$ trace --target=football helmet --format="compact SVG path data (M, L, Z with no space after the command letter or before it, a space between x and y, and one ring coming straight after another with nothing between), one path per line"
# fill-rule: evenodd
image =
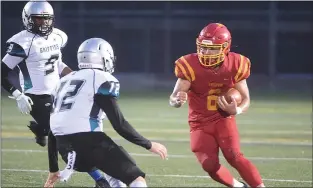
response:
M91 38L86 40L80 45L77 53L78 65L79 69L86 68L98 68L102 69L106 72L113 73L114 71L114 65L116 58L114 55L114 52L112 47L106 40L99 38Z
M210 23L202 29L197 39L196 38L197 51L198 57L201 64L206 67L210 67L215 66L221 63L224 59L226 54L230 51L231 39L231 34L227 28L227 27L222 24L218 23Z
M49 35L52 31L54 23L54 11L51 5L46 1L29 1L24 7L22 13L22 17L24 28L29 32L43 36L45 36Z

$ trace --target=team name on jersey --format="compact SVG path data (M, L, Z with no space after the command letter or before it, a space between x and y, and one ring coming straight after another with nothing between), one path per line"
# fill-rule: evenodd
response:
M58 44L56 44L51 46L45 47L40 48L40 53L49 52L50 51L59 50L60 49Z
M213 87L222 87L223 85L223 83L215 83L213 82L208 84L210 85L208 86Z

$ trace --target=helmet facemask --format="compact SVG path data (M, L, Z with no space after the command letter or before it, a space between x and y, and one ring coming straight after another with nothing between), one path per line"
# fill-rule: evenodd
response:
M34 33L45 36L49 35L52 31L54 23L54 16L52 15L31 15L29 21L28 27L30 27L29 29Z
M228 51L229 47L229 42L225 42L222 44L213 44L212 41L208 40L202 40L201 42L197 39L196 43L197 45L197 53L201 64L206 67L211 67L219 65L220 63L224 61L225 55Z
M217 23L210 23L202 29L196 41L198 58L199 58L200 64L205 67L215 67L221 64L224 60L226 55L229 53L231 44L231 34L227 28L223 24Z
M54 24L54 12L52 7L48 2L44 1L29 1L24 7L23 11L22 12L22 17L24 28L29 32L43 36L47 36L48 35L52 32Z
M114 71L116 59L116 56L112 56L110 53L110 56L106 57L107 58L103 57L104 66L104 70L105 72L109 72L111 75Z

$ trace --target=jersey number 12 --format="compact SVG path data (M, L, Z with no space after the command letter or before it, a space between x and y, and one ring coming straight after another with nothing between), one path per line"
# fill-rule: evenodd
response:
M57 112L57 111L61 112L63 111L70 110L71 109L74 102L73 98L76 96L84 84L85 82L85 80L69 80L61 83L59 88L55 97L56 97L54 103L54 108L53 112Z

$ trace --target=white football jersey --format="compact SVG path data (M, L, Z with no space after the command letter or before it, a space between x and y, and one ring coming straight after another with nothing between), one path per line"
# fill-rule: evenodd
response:
M96 69L83 69L72 73L62 78L56 90L54 105L54 109L50 117L50 128L54 135L65 135L83 132L103 132L102 120L104 117L104 113L97 104L94 103L94 95L97 94L118 97L120 86L119 82L112 74Z
M40 36L29 32L25 30L18 33L12 37L7 41L8 47L7 53L2 61L11 69L18 65L23 75L23 80L25 82L20 84L24 86L25 93L38 94L51 94L52 91L56 86L60 79L59 72L60 64L63 64L64 69L64 64L61 57L61 49L66 45L68 37L64 32L56 28L54 28L51 34L47 36Z

